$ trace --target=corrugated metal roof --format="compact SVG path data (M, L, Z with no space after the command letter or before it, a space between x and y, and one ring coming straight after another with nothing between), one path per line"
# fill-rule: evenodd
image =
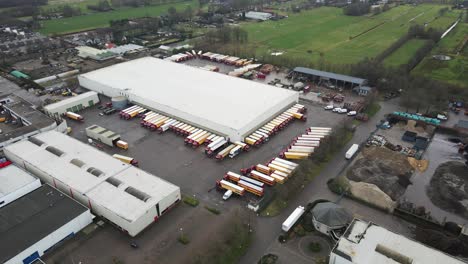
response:
M358 85L362 85L366 83L367 81L366 79L345 75L328 72L313 69L302 67L296 67L295 69L294 67L294 72L317 76L324 77L336 80L348 82L353 83Z

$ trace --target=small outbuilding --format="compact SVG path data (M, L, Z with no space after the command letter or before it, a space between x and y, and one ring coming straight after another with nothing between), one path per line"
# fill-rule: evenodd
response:
M313 207L311 211L312 215L312 221L314 226L316 230L323 234L328 235L335 239L339 239L339 235L334 231L340 231L346 228L353 219L351 215L344 208L337 204L332 202L322 202L317 204Z

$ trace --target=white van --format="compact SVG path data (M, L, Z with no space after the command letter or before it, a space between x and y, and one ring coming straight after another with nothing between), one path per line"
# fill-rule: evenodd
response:
M232 196L233 192L231 190L227 190L224 194L223 196L223 200L227 200Z

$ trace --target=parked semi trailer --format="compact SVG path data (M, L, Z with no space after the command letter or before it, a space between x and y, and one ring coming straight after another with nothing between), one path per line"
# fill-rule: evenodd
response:
M243 196L245 192L245 190L244 188L230 182L225 180L218 180L217 182L216 180L216 185L219 189L220 188L227 190L231 190L234 193L239 194L237 195Z
M118 154L114 154L113 157L120 160L121 161L125 163L126 163L130 164L134 166L138 166L138 161L137 161L133 158L125 156Z
M78 121L82 121L84 120L83 116L80 115L73 112L66 112L66 116L71 119L74 120Z
M282 224L282 229L284 232L288 232L295 224L305 212L305 208L302 206L298 206L288 217Z

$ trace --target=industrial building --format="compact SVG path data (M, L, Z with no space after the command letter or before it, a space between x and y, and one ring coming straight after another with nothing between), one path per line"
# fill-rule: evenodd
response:
M93 217L89 209L57 190L48 185L44 185L39 188L20 198L7 206L0 208L0 263L11 264L16 264L20 263L29 264L40 258L43 254L67 239L73 236L92 222Z
M84 59L90 58L91 59L98 61L103 61L114 58L118 56L119 55L115 53L107 50L102 50L87 46L79 46L75 48L78 52L78 56Z
M300 67L295 67L292 73L294 77L300 76L304 76L308 77L312 81L314 81L319 83L324 82L338 86L345 87L355 88L356 86L361 87L367 84L367 80L362 78L340 74L322 71L308 68Z
M118 64L81 75L78 78L81 86L94 91L113 97L121 95L126 97L132 102L191 124L229 138L233 141L240 140L290 106L298 101L299 96L297 92L279 88L243 79L203 70L197 68L149 57Z
M14 163L35 175L45 182L61 190L91 209L93 213L106 219L130 235L135 236L146 227L155 221L181 199L180 188L153 175L116 159L109 155L64 134L53 131L49 131L23 141L7 146L4 150L6 157Z
M248 19L258 20L265 21L270 19L270 18L274 16L271 13L261 12L250 11L245 13L245 17Z
M57 119L62 115L69 111L73 112L77 112L88 107L91 107L99 103L99 98L97 93L93 91L89 91L66 99L55 103L44 106L44 111L50 116Z
M7 165L9 166L0 169L0 208L6 205L27 194L41 186L40 180L23 170L14 165Z
M6 122L0 123L0 129L3 133L0 133L0 149L8 145L42 132L51 130L64 131L68 128L65 120L59 124L54 120L48 117L41 112L37 110L35 106L22 98L13 94L8 94L0 97L0 111L5 111Z
M373 223L358 219L354 219L344 234L337 243L330 254L329 264L365 264L388 263L413 263L436 264L444 263L445 264L460 264L466 263L454 257L403 236L390 231Z

